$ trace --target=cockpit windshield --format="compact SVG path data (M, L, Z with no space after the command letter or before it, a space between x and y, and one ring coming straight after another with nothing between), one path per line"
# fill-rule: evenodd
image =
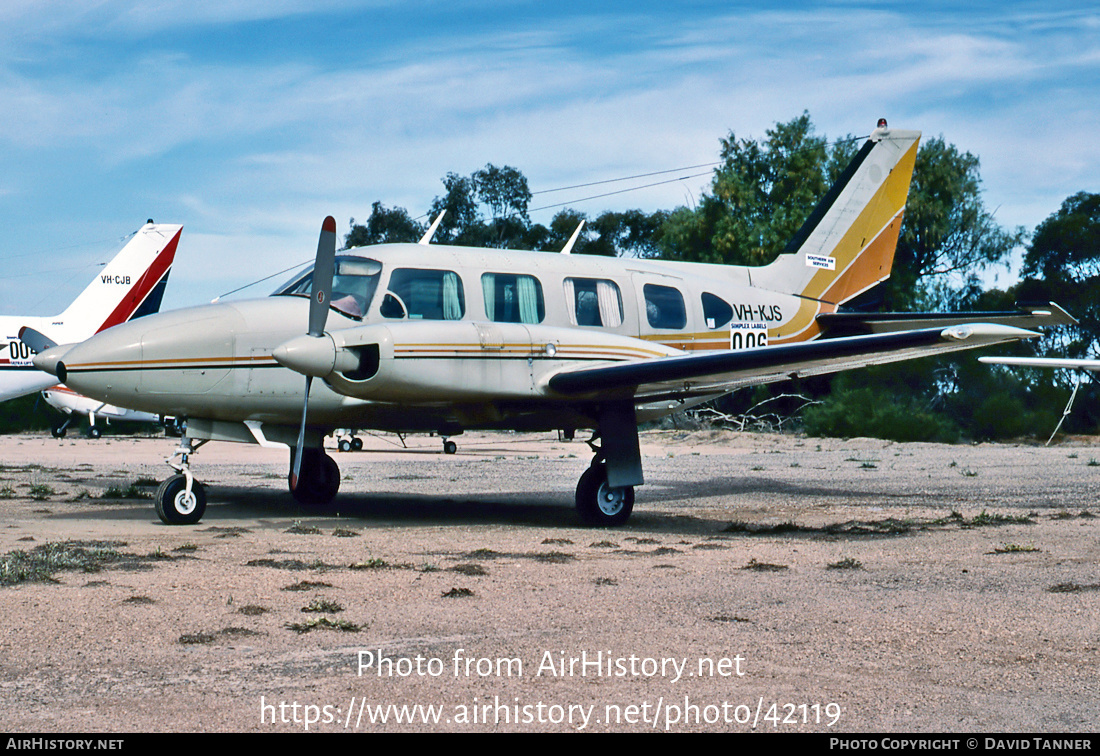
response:
M330 306L347 316L356 319L361 319L367 312L377 288L382 269L381 263L373 259L343 255L335 257L335 270L330 301ZM280 296L284 295L310 297L312 293L312 281L313 271L312 267L304 273L299 274L274 292L272 296Z

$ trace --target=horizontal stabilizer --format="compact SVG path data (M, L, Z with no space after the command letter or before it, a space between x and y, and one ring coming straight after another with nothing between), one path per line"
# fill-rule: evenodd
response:
M1076 369L1094 371L1100 371L1100 360L1092 359L1082 359L1035 357L980 357L980 361L987 364L997 364L1026 367Z
M1051 303L1020 305L1017 311L960 313L931 312L927 313L865 313L855 312L825 313L817 316L816 320L821 327L825 338L895 332L905 330L942 327L970 323L995 324L1024 328L1048 327L1064 325L1076 325L1078 321L1057 304Z

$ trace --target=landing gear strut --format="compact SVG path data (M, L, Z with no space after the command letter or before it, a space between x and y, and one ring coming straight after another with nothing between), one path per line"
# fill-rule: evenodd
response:
M194 478L189 468L189 457L205 440L194 444L191 439L184 437L172 458L167 463L176 470L177 474L170 477L159 486L154 498L155 509L162 522L169 525L186 525L198 523L205 512L206 504L205 487ZM173 461L177 456L181 458L179 464Z

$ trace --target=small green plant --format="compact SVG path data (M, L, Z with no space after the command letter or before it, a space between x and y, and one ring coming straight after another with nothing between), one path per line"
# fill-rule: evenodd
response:
M1020 553L1026 553L1041 552L1041 549L1033 545L1023 545L1011 543L1012 544L1004 544L1000 547L994 548L993 553L999 554Z
M757 561L754 557L741 569L756 571L774 572L788 569L788 566L784 565L774 564Z
M343 611L344 607L334 600L320 598L316 598L300 610L304 613L337 613Z
M367 560L351 564L348 568L355 570L378 569L383 569L389 567L389 565L384 559L378 558L372 558Z
M831 563L827 565L827 569L862 569L863 565L861 561L851 557L847 557L836 562Z
M301 634L309 632L315 629L326 629L337 630L345 632L359 632L363 627L346 620L334 620L328 617L318 617L302 623L288 623L286 627Z
M32 499L39 500L45 500L54 495L55 493L54 489L50 486L46 484L32 484L29 490L29 494Z
M114 486L107 488L103 493L102 498L107 499L151 499L152 495L146 490L140 487L135 483L131 483L125 488Z

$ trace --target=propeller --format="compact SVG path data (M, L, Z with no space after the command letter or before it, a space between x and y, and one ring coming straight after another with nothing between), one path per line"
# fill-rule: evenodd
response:
M336 241L336 222L332 216L328 216L323 222L318 244L317 253L312 278L308 331L310 337L319 338L324 337L334 272ZM306 380L301 423L296 446L290 484L292 490L297 488L303 455L310 389L313 376L306 374Z

